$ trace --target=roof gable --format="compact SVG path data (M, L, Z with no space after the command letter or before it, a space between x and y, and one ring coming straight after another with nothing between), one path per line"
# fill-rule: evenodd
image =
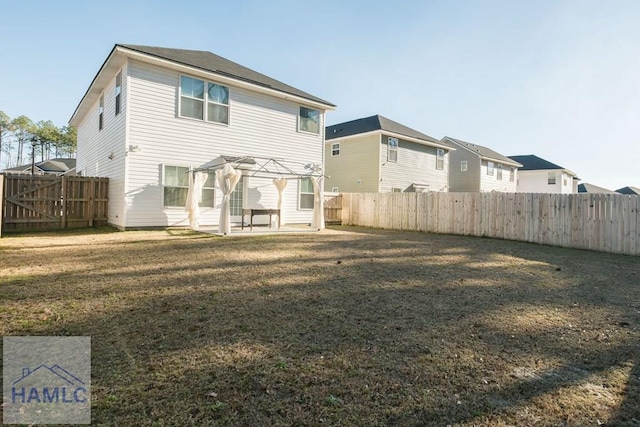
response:
M372 116L332 125L326 127L325 134L325 139L328 140L366 133L374 131L385 131L396 134L438 145L450 146L450 144L444 144L435 138L413 129L380 115Z
M210 52L206 51L178 49L170 48L123 44L116 44L120 46L135 51L199 69L227 77L298 96L312 101L321 103L334 108L336 106L324 100L253 70Z
M446 136L443 139L478 155L479 157L487 159L494 160L498 162L519 167L523 166L519 162L513 159L503 155L495 151L483 146L475 144L469 142Z
M588 183L582 183L578 185L578 193L584 193L605 194L616 194L616 192Z
M616 190L618 193L634 195L640 195L640 188L631 186L626 186L628 187L619 188L621 189Z
M304 104L305 99L312 106L322 109L331 110L335 108L334 104L272 78L222 57L206 51L189 50L126 44L116 44L104 62L89 86L75 110L69 122L73 125L77 125L87 112L88 104L95 102L104 88L111 80L129 57L148 61L157 65L171 68L171 64L184 72L203 72L220 76L221 79L231 84L235 81L239 85L251 90L265 93L283 98L291 97Z

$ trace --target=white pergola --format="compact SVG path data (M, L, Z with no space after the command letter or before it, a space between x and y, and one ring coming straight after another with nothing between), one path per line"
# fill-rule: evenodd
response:
M193 170L189 180L189 190L185 209L189 214L190 227L196 230L199 226L199 204L201 200L202 189L206 179L205 172L215 172L215 182L214 187L220 190L223 195L220 210L219 233L225 235L231 234L230 211L230 196L242 176L264 178L271 179L278 192L277 208L280 212L280 225L284 225L285 213L283 209L283 192L289 180L296 180L310 178L314 189L314 208L311 228L318 230L324 229L323 191L323 180L324 176L321 171L321 165L310 163L303 163L274 158L251 156L232 156L222 155Z

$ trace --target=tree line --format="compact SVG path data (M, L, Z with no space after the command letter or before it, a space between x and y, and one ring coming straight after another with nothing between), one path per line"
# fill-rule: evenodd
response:
M75 157L77 138L77 128L69 126L57 127L51 120L34 122L29 117L22 115L11 119L5 112L0 110L0 170L31 163L33 154L33 161L43 161L53 158L71 158Z

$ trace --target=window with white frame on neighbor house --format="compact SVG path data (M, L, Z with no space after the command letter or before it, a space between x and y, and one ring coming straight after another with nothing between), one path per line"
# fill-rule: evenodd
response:
M468 161L464 160L460 162L460 169L463 173L464 172L468 171Z
M314 209L314 190L311 178L303 178L299 180L299 209Z
M514 182L515 178L515 172L516 168L515 167L511 167L510 170L509 180L510 182Z
M501 164L497 164L497 180L502 180L503 165Z
M388 140L388 146L387 161L393 162L397 162L398 156L398 139L396 138L389 137Z
M310 133L319 134L320 128L320 112L321 111L301 106L300 105L299 111L298 130L302 132L308 132Z
M185 207L189 188L189 176L192 170L188 167L168 165L164 165L163 170L163 186L164 190L163 197L163 205L166 207ZM207 173L207 178L203 186L202 193L202 199L199 206L213 208L215 203L214 184L214 172Z
M180 81L180 116L216 123L229 124L229 88L219 84L198 79L186 76L181 76Z
M101 95L99 101L99 130L103 130L104 120L104 95Z
M494 171L495 167L494 162L488 161L487 164L487 175L493 176L494 175Z
M548 172L548 185L555 185L556 183L556 173L554 172Z
M121 109L121 96L122 76L122 72L119 72L116 77L115 90L115 114L116 116L120 113Z
M436 169L439 170L443 170L444 168L444 162L445 150L443 149L437 149L436 152Z
M340 143L333 143L331 146L331 154L332 156L336 156L340 155Z

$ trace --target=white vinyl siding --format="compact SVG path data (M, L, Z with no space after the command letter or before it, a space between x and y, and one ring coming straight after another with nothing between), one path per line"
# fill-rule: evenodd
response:
M436 169L437 148L400 139L398 141L397 162L383 162L380 167L381 175L379 192L389 192L398 187L403 191L414 191L413 184L427 185L425 191L448 191L449 151L445 152L443 170ZM381 158L386 158L388 136L383 134L380 143Z
M510 167L498 162L493 162L494 174L487 174L488 164L491 161L482 160L481 173L479 177L480 181L480 192L487 192L495 191L504 192L516 192L517 188L516 183L506 180L503 175L504 169Z
M563 180L566 178L569 184L573 181L573 177L559 168L554 170L517 170L517 191L529 193L548 193L569 194L577 192L577 186L571 185L563 186ZM548 184L551 172L555 177L555 184Z
M95 113L99 107L99 99L87 110L91 113L85 115L78 125L77 170L82 171L84 176L94 176L109 177L109 197L108 222L116 227L123 228L125 224L125 170L127 159L126 122L126 113L129 88L128 83L128 69L126 65L122 70L120 98L121 106L121 114L115 115L107 114L110 118L104 122L104 129L99 131L99 116ZM116 82L115 75L112 80L104 89L104 111L115 111L116 93L115 88ZM109 158L113 152L113 159Z
M304 164L311 163L323 164L323 132L315 134L297 131L299 104L257 93L238 87L229 87L229 102L232 107L232 126L213 126L205 121L183 119L177 115L180 74L176 71L130 60L129 143L140 147L141 152L128 154L129 176L125 196L128 207L127 227L150 226L188 226L187 212L177 209L163 209L160 167L164 164L173 164L177 158L181 163L197 167L221 155L245 155L281 158ZM278 194L271 180L251 177L245 187L247 208L276 208ZM288 223L307 223L311 221L312 211L298 209L297 185L291 181L284 192L284 206ZM221 192L216 192L214 209L201 209L201 225L218 225ZM320 130L324 129L324 114L320 114Z

